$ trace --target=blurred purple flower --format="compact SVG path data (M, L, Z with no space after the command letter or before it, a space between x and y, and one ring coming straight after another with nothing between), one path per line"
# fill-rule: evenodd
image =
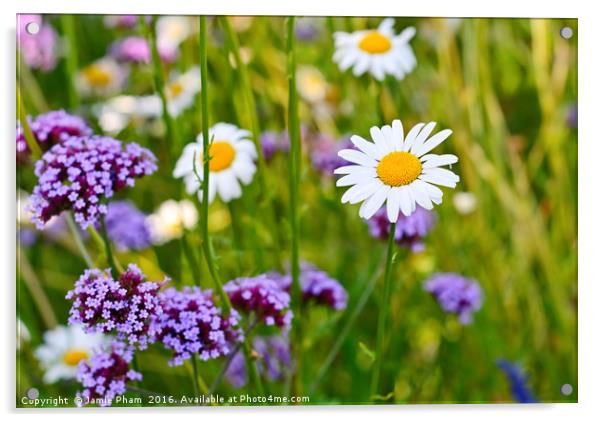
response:
M578 108L577 104L572 104L569 108L567 114L566 120L567 124L570 128L577 129L578 127Z
M271 336L269 337L256 337L253 341L253 348L259 356L256 362L258 373L263 376L272 381L283 380L286 374L294 370L293 363L291 356L290 345L289 339L284 336ZM238 352L234 357L226 373L226 378L231 385L236 388L242 388L248 381L247 371L245 359L242 353Z
M349 138L346 137L336 140L326 135L320 134L309 141L310 157L314 168L319 171L325 176L332 177L334 170L339 167L350 164L345 160L338 156L338 152L343 149L355 148Z
M260 136L260 141L262 148L263 154L266 161L270 161L276 153L282 152L283 153L288 153L290 146L288 135L286 132L279 133L272 131L265 131Z
M118 249L123 251L132 250L141 250L151 245L151 237L150 230L147 223L146 215L139 210L129 201L118 201L109 203L106 218L106 224L108 236L116 245Z
M72 210L75 215L75 220L84 229L95 222L99 216L107 213L107 206L102 203L104 199L112 197L115 191L134 186L136 178L151 174L157 169L155 156L148 150L134 143L126 144L124 148L121 142L109 137L92 136L92 137L73 137L61 144L57 144L47 151L35 165L35 173L38 178L38 183L34 188L29 209L33 215L32 220L40 230L49 219L65 210Z
M57 56L58 36L55 30L50 25L43 23L41 15L28 15L20 14L16 16L18 21L17 28L17 47L23 60L28 67L48 72L54 69L57 63ZM30 34L27 30L30 23L38 25L39 31L34 34Z
M424 288L427 292L431 293L445 312L457 314L461 324L468 324L472 322L472 314L480 309L482 305L483 297L481 288L475 280L469 279L455 273L441 273L431 276L424 284Z
M27 228L19 228L17 234L18 232L18 243L23 246L31 246L36 242L37 238L37 232L34 230Z
M105 26L109 28L130 29L134 28L137 24L139 20L139 15L109 15L105 17L104 23L105 21ZM149 21L149 17L146 17L147 22Z
M77 397L83 399L75 403L79 406L89 402L94 402L104 407L110 406L115 398L125 393L126 389L126 385L128 381L141 381L142 375L134 370L130 369L129 365L133 358L133 348L121 342L114 342L109 351L100 351L95 354L88 360L82 360L77 369L76 378L83 386L84 390L77 393Z
M293 316L290 308L290 297L288 293L282 290L278 284L267 275L263 274L255 277L248 277L238 278L228 282L223 286L231 301L234 308L245 314L253 312L258 320L269 326L289 327Z
M499 359L497 362L497 366L505 373L510 383L512 393L515 400L520 403L537 403L538 401L528 385L528 376L519 365L504 359Z
M309 264L304 264L301 269L300 276L300 281L303 294L303 301L307 303L314 300L317 304L323 304L337 310L342 310L346 308L348 297L346 290L338 281L332 278L326 273ZM284 275L277 273L270 273L267 275L276 280L280 287L287 292L291 292L292 278L290 274Z
M398 245L403 247L407 247L413 252L419 252L424 250L423 238L428 234L435 222L435 216L433 212L417 206L415 212L408 217L400 213L395 229L395 240ZM387 240L389 235L390 223L387 216L386 208L384 207L377 211L375 215L367 221L372 236L382 240Z
M147 282L145 277L137 266L130 263L126 270L117 281L113 279L110 269L103 271L96 269L87 269L75 284L74 288L67 293L66 299L73 301L69 314L69 324L76 324L80 323L84 325L84 329L89 332L117 333L119 339L138 346L141 350L145 349L152 338L150 331L151 318L158 316L163 312L157 296L160 288L168 279L161 282Z
M139 36L130 36L114 42L109 49L109 54L118 61L136 63L150 63L151 59L151 53L150 48L146 39Z
M319 27L313 19L309 18L298 18L295 24L295 35L298 40L305 41L312 41L318 36L319 32Z
M242 331L237 328L240 318L235 309L227 319L222 316L220 309L215 306L211 290L203 291L197 287L186 287L181 291L171 288L160 293L159 298L163 312L153 318L151 329L154 338L174 353L169 365L180 365L196 353L202 361L212 359L227 355L231 351L233 344L242 340Z

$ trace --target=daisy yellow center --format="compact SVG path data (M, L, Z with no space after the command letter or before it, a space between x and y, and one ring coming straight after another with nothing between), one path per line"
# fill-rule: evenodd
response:
M362 39L359 44L360 49L368 53L373 54L381 54L386 52L390 50L392 45L390 39L376 31L372 31L365 35Z
M85 360L89 357L87 352L83 350L79 349L70 349L64 354L63 359L64 363L70 366L76 366L81 360Z
M184 90L184 88L182 84L178 82L174 82L168 85L167 93L167 96L172 99L178 97Z
M418 178L422 171L422 166L420 160L413 154L406 152L398 152L400 151L390 153L382 158L376 169L377 175L383 183L390 186L397 187L409 184Z
M104 87L108 85L111 81L111 76L109 72L99 66L95 65L91 65L83 70L83 74L85 78L91 86L98 87Z
M232 145L228 142L224 141L214 141L211 145L209 149L209 153L210 157L209 166L210 171L214 172L218 172L226 169L230 167L236 156L236 152Z

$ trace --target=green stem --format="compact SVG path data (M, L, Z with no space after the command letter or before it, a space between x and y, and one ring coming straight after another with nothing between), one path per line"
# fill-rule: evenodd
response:
M24 106L23 100L20 94L19 81L17 84L17 96L18 104L17 102L19 120L20 120L26 142L31 152L31 157L33 160L37 160L42 157L42 152L40 147L32 132L27 119L27 114L26 110Z
M234 202L230 201L228 204L228 208L232 225L233 243L235 251L237 265L240 272L243 268L242 256L243 252L242 239L242 231L237 218L234 207Z
M200 375L198 369L197 358L197 354L193 354L191 358L192 367L193 371L193 385L196 396L199 396L201 392L204 394L208 394L208 390L206 384Z
M297 367L295 388L300 394L300 376L302 365L301 335L302 325L302 290L300 282L299 243L300 233L299 208L300 156L301 152L300 137L300 130L298 114L298 103L296 83L295 31L294 17L289 17L287 23L288 29L287 40L288 62L289 95L288 114L288 127L290 143L289 162L290 220L291 228L291 252L292 304L294 315L293 336L296 340Z
M256 359L253 355L253 351L250 345L248 338L245 338L243 342L243 349L245 358L246 366L250 374L251 379L255 386L257 394L261 396L264 394L263 384L257 370Z
M140 16L142 28L146 28L146 36L151 49L155 90L158 92L162 106L162 117L166 130L167 135L166 140L166 145L173 145L179 148L181 146L175 137L176 133L174 122L168 108L168 102L166 94L164 76L161 59L158 51L156 31L156 16L152 16L150 25L147 24L144 16ZM171 160L171 148L167 147L166 150Z
M200 16L199 34L200 42L200 55L201 93L201 120L203 139L203 150L205 153L203 159L203 174L202 181L196 170L196 155L193 159L193 169L202 186L202 190L203 198L201 206L201 224L200 224L204 254L210 274L223 302L222 304L227 314L229 314L231 309L231 304L228 296L224 290L217 270L215 264L215 256L208 229L209 185L209 176L210 178L209 164L210 158L208 153L209 149L209 121L208 98L208 89L207 76L208 72L207 61L207 28L205 16Z
M371 398L378 394L378 386L383 358L384 353L385 331L386 323L388 316L390 304L391 288L391 278L392 268L395 257L395 231L396 223L391 223L389 229L389 233L387 255L385 265L384 282L378 320L375 359L373 366L371 385Z
M89 268L93 268L94 264L84 244L83 240L76 224L71 213L72 212L65 212L65 219L73 237L77 247L84 260Z
M73 15L63 14L65 15L61 15L61 21L67 44L67 52L65 55L66 63L67 83L69 95L70 105L72 109L78 109L80 105L80 99L75 85L76 75L78 70L77 45L77 40L75 32L75 24Z
M101 225L101 232L102 238L104 242L105 250L107 257L108 264L113 271L116 276L122 273L124 271L121 267L117 262L113 254L110 240L108 236L106 225L106 221L105 216L100 217Z
M354 324L366 305L376 285L376 283L382 274L382 262L384 259L384 253L380 260L381 264L377 267L381 270L375 272L371 278L367 281L363 290L362 294L351 312L349 318L340 332L334 344L331 348L327 356L314 379L313 383L310 388L310 393L313 393L333 363L350 331Z
M201 273L197 258L194 252L193 248L191 248L187 233L184 231L181 238L182 249L183 249L194 279L194 283L200 287L201 285Z

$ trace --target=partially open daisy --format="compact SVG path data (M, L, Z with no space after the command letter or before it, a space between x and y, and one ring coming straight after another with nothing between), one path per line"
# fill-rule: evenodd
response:
M368 141L357 135L352 136L351 140L358 149L345 149L338 152L339 156L354 164L337 168L333 173L346 175L337 181L337 186L351 186L342 197L342 202L355 204L363 201L358 215L366 219L371 218L385 202L389 221L393 223L397 221L400 209L404 215L409 216L416 210L416 203L426 209L433 209L433 203L438 204L442 202L442 192L436 185L454 188L459 180L458 176L449 170L439 167L456 163L459 159L453 154L436 155L428 153L451 135L452 131L448 129L443 130L428 138L437 123L431 122L427 124L421 123L414 126L405 137L401 120L394 120L392 126L372 127L370 131L373 142Z
M251 182L256 170L254 161L257 157L257 152L254 144L249 138L251 132L239 128L231 124L219 123L209 129L210 146L209 151L209 203L213 202L217 192L225 203L242 196L242 191L240 183L247 186ZM202 202L202 192L200 183L194 171L195 167L199 176L203 178L203 135L199 134L196 142L187 145L184 150L174 169L173 176L177 178L184 177L187 193L192 194L198 191L198 197ZM196 167L192 164L196 159Z
M396 79L400 80L416 66L416 59L408 41L416 34L415 27L408 27L399 34L395 35L393 26L395 21L391 18L387 18L381 22L377 30L364 30L351 33L339 32L334 33L336 50L333 58L343 72L352 67L354 76L359 76L368 71L378 80L382 81L387 74L393 75Z

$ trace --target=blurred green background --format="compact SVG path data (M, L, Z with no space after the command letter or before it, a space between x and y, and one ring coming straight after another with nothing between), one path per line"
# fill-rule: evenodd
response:
M333 31L350 31L376 27L382 18L304 18L298 21L316 27L312 39L297 41L298 69L310 67L324 78L306 84L325 84L327 95L319 104L305 99L301 85L300 118L304 133L301 191L301 256L339 280L349 292L349 306L344 313L308 307L302 349L305 356L301 382L313 405L367 403L379 295L372 294L329 368L323 363L361 295L372 282L381 283L380 269L386 246L371 237L355 206L340 205L342 189L334 187L335 180L315 170L309 160L312 136L322 133L336 138L353 133L366 137L381 115L387 123L400 117L406 129L421 121L438 121L437 129L452 128L453 136L438 149L460 156L454 169L462 179L456 191L445 189L443 204L436 208L437 224L426 240L426 251L417 254L401 253L397 263L383 377L393 387L388 403L480 403L513 401L509 382L496 365L498 357L519 362L529 375L529 384L540 401L577 401L577 131L567 119L577 101L577 21L545 19L462 19L396 18L396 31L414 25L418 31L411 43L419 64L402 82L387 78L381 98L375 101L373 78L340 72L331 58L334 51ZM32 336L17 352L17 401L33 385L45 395L73 395L80 387L73 381L43 386L42 372L32 352L55 322L39 305L36 296L47 296L57 323L66 324L69 304L63 297L86 267L69 236L54 240L42 236L31 246L18 245L17 312ZM279 153L266 166L265 177L277 207L276 218L267 218L256 209L260 194L257 177L241 198L228 206L217 201L210 208L210 223L223 280L285 266L289 255L287 156ZM230 18L246 60L261 130L285 131L288 93L284 18L276 17ZM92 107L99 99L83 99L79 110L70 109L66 56L75 55L80 68L105 55L110 44L126 35L145 33L140 25L130 30L106 29L102 16L73 16L76 43L67 42L57 68L48 74L20 67L18 83L26 111L33 115L60 108L85 117L98 134L102 131ZM168 140L161 119L134 121L113 137L150 148L159 158L159 171L117 196L131 200L142 210L151 214L164 200L186 197L182 182L170 176L183 145L194 140L201 129L198 103L176 118L177 136ZM223 121L251 129L251 117L246 111L241 80L218 20L209 19L209 80L210 124ZM477 279L484 290L484 303L471 325L461 326L453 315L445 315L421 285L431 273L441 271L456 272ZM119 253L120 262L137 262L152 281L169 273L176 287L194 282L179 239L136 253ZM145 389L175 395L192 393L188 366L168 368L168 353L156 345L138 355ZM153 65L133 65L123 95L153 94ZM192 35L182 42L178 61L163 68L166 75L175 68L183 72L198 63L198 36ZM31 165L18 166L18 189L31 193L36 180ZM471 193L475 206L458 210L453 199L458 191ZM214 378L222 364L220 360L201 364L201 371L207 381ZM66 17L46 15L45 19L62 35ZM275 382L267 387L273 394L284 394L287 385ZM560 30L567 25L576 33L569 40L560 37ZM569 383L575 390L568 397L560 393L561 385ZM212 287L206 268L202 265L202 285ZM197 232L189 234L195 249L201 244ZM236 392L224 383L219 391L225 394ZM235 229L239 233L237 245L232 241Z

